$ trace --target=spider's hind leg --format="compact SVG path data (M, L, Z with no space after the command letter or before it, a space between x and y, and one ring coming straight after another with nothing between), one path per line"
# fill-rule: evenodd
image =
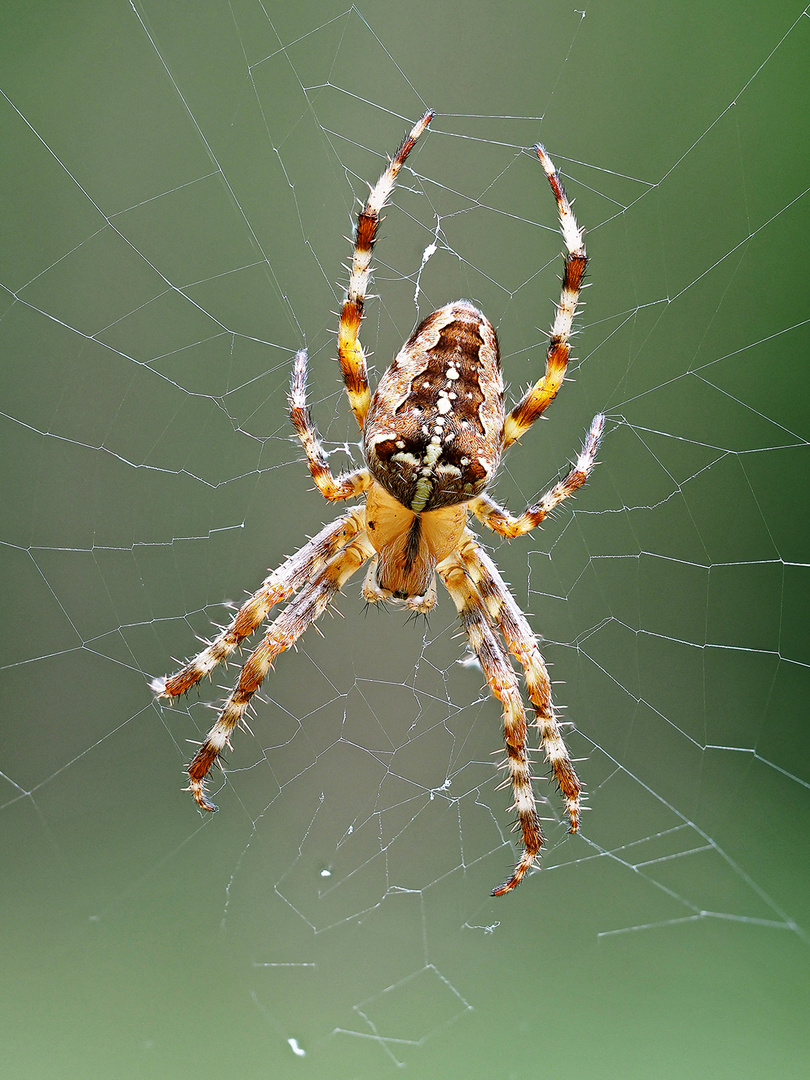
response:
M553 401L564 380L569 357L571 335L587 261L583 237L584 231L578 224L555 167L542 145L538 144L534 149L545 171L557 203L561 230L566 249L560 300L558 304L547 350L545 373L525 394L506 419L503 442L504 450L521 437Z
M339 361L351 408L362 431L371 400L365 355L359 340L359 332L369 283L372 251L376 239L381 213L394 188L398 175L408 156L434 116L433 110L428 110L413 127L370 192L368 200L358 214L354 235L354 248L348 289L341 313L338 337Z

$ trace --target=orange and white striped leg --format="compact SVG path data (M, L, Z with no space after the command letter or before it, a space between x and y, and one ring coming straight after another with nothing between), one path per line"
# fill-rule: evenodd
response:
M224 749L231 749L230 738L235 728L242 723L245 711L276 657L295 643L304 632L325 610L346 581L375 553L364 532L360 533L334 556L273 621L261 642L243 665L237 685L225 704L217 720L188 766L189 788L200 808L210 811L217 810L205 793L205 782L208 773Z
M528 507L521 516L515 517L485 494L470 501L469 508L483 523L503 537L512 538L525 534L534 528L564 500L576 494L577 490L584 484L593 468L604 428L605 416L599 413L593 420L576 462L564 479L556 484L536 502Z
M539 143L534 149L547 175L558 206L561 230L566 247L565 264L560 298L549 342L544 376L530 388L506 418L503 443L504 450L522 436L551 403L563 382L569 357L569 343L587 259L583 236L584 229L579 227L554 164Z
M371 474L365 469L342 473L336 478L331 471L317 430L312 419L307 400L306 384L307 376L307 352L301 349L295 357L290 392L290 417L305 452L309 469L318 488L325 498L336 501L358 496L364 493L371 484Z
M155 678L150 687L158 697L174 698L188 691L222 662L259 626L273 606L288 599L308 581L316 577L328 563L362 533L365 527L364 507L353 508L324 528L295 554L286 560L266 578L259 590L246 601L226 628L176 674L169 678Z
M359 213L354 236L354 248L348 290L342 309L338 334L339 361L351 408L362 431L371 399L364 351L359 341L359 332L369 280L372 251L375 241L381 213L394 188L398 174L410 152L434 115L433 110L428 110L407 135L375 186L371 188L369 199Z
M483 600L459 555L455 553L439 564L438 570L457 609L471 648L479 661L491 691L502 703L506 755L505 767L510 774L504 784L511 783L514 799L512 808L516 810L522 834L524 850L511 876L502 884L494 889L492 895L502 895L516 887L537 858L543 843L543 835L537 814L528 755L526 717L517 678L504 645L493 626Z
M570 832L576 832L579 826L581 785L564 742L552 703L551 684L547 668L538 647L536 636L502 578L494 562L478 544L470 532L458 553L468 575L476 590L482 597L485 608L498 627L510 652L518 661L524 670L528 694L535 713L535 720L547 761L565 800Z

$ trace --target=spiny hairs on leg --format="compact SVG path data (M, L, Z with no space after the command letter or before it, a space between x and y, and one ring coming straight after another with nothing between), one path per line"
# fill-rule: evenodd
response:
M205 794L205 782L209 771L223 750L230 747L230 737L236 727L240 725L252 697L258 690L274 659L295 643L308 627L323 613L342 586L375 552L365 534L361 532L344 549L337 552L334 556L273 621L261 642L243 665L237 685L224 706L217 720L188 766L189 788L198 804L204 810L213 811L217 808Z
M171 678L155 678L150 687L158 697L174 698L188 691L222 662L248 637L253 634L274 605L286 600L325 566L328 561L349 544L365 527L364 509L360 507L351 509L335 521L325 527L301 549L285 561L266 578L259 590L248 599L225 629L195 657Z
M587 257L583 238L584 230L579 227L555 167L542 145L538 144L535 151L546 173L557 203L561 230L566 248L565 260L560 299L551 331L544 376L528 390L506 419L503 443L504 450L522 436L551 403L563 382L568 362L572 329L587 261Z
M372 253L382 210L391 194L402 166L418 140L428 126L435 112L428 109L406 136L388 166L372 189L365 205L358 215L354 236L354 248L348 290L341 312L338 339L339 361L351 408L362 431L371 399L364 351L359 341L359 332L368 286Z
M524 671L528 694L535 713L536 723L547 761L565 801L570 833L576 832L579 826L581 785L564 742L552 703L551 681L534 633L502 578L494 562L478 544L471 534L459 552L466 571L483 600L484 606L497 625L504 638L509 652L517 659Z
M511 783L514 799L512 808L516 810L522 834L524 850L510 878L492 891L492 896L500 896L516 887L536 860L543 843L543 834L537 814L527 748L527 724L517 678L505 648L490 622L490 616L474 583L462 563L459 555L454 553L438 566L438 570L455 604L472 651L478 659L492 693L502 702L506 756L505 767L510 775L505 783Z
M564 500L573 496L586 481L596 462L596 457L604 430L605 418L603 414L597 414L594 418L575 463L566 476L524 511L522 515L515 517L485 494L471 501L470 508L483 523L500 535L511 539L529 532L539 524Z
M361 495L371 484L371 474L365 469L340 474L337 478L332 474L316 428L313 422L307 400L307 352L300 349L295 358L291 380L289 404L291 420L304 450L311 474L320 492L329 500L337 501Z

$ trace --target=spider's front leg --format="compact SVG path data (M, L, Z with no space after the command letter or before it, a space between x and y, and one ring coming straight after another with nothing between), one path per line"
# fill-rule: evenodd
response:
M517 659L524 671L529 699L535 712L535 721L550 768L565 800L570 832L576 832L579 826L581 786L564 742L552 703L551 681L534 633L492 560L469 531L458 553L476 594L481 597L485 608L498 627L511 654Z
M285 601L319 573L328 563L363 531L365 524L365 513L362 507L352 509L325 527L297 552L269 574L259 589L242 606L227 627L198 654L173 676L153 679L150 687L157 696L173 699L187 692L219 664L225 661L246 638L252 635L274 606Z
M502 895L516 887L537 858L543 843L543 836L536 810L527 746L527 723L517 678L504 645L491 625L491 620L481 595L466 570L461 555L455 552L439 565L438 570L457 609L471 648L478 659L491 690L502 703L505 743L507 756L506 763L514 796L513 808L517 813L523 839L524 851L510 878L492 891L492 895Z
M210 811L217 809L204 792L207 773L226 747L230 748L230 735L241 722L252 697L257 692L276 656L293 645L304 632L325 610L343 585L375 552L362 530L316 574L270 625L263 639L244 664L236 687L226 702L216 722L188 766L189 788L200 808ZM362 510L349 512L362 514Z

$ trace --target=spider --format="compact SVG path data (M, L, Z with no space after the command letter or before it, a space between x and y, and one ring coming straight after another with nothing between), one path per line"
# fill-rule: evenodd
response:
M300 350L295 357L290 390L290 415L316 486L327 500L340 501L365 495L365 504L353 506L274 570L217 637L173 677L153 680L156 695L172 699L188 691L255 631L274 605L289 600L242 667L238 683L188 766L189 788L201 809L216 810L205 791L207 774L224 750L275 658L292 645L329 606L344 584L363 564L369 564L362 592L367 603L398 601L413 613L428 613L436 602L436 573L454 601L471 649L503 711L506 786L511 785L524 849L510 877L491 894L502 895L519 885L544 844L530 774L526 714L510 653L520 665L548 764L565 800L570 833L578 830L581 786L566 748L551 700L551 682L534 634L492 561L467 525L470 512L498 535L511 539L529 532L584 483L593 467L605 420L601 414L594 417L577 461L565 477L516 518L486 495L504 451L521 438L551 403L563 382L569 354L569 340L586 263L584 239L553 163L541 145L534 147L555 196L566 250L561 293L547 351L545 373L506 414L498 342L492 323L468 300L457 300L428 315L415 329L371 394L359 331L369 282L371 258L382 210L393 191L400 170L435 113L429 109L406 136L358 213L348 290L342 307L338 335L339 364L351 407L361 431L365 468L334 476L307 406L307 353Z

